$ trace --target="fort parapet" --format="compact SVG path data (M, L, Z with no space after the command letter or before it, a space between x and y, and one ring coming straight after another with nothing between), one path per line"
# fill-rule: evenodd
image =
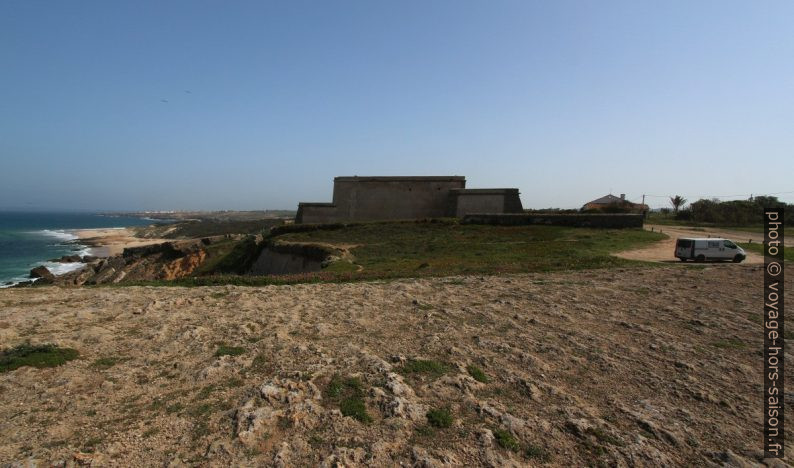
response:
M522 213L522 207L517 188L478 189L465 189L466 179L462 176L411 176L407 177L335 177L332 203L299 203L295 223L328 223L350 221L460 217L473 213Z

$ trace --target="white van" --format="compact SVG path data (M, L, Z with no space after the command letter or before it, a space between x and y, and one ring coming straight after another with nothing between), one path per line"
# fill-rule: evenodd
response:
M708 260L728 260L738 263L742 261L746 258L746 254L744 250L730 240L719 238L678 238L676 244L674 255L682 261L693 260L697 262L702 262Z

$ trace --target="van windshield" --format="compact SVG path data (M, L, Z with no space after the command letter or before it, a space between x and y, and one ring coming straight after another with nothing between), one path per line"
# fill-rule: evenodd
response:
M682 248L690 248L692 245L692 240L686 239L678 239L677 242L677 247Z
M724 246L727 248L736 249L737 247L734 243L728 240L725 240L724 242Z

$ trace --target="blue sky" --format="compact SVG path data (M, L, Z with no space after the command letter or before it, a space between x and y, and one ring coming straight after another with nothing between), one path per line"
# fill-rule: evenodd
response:
M780 192L780 198L794 203L794 2L786 1L398 1L97 1L57 2L5 0L0 7L0 208L61 209L294 209L298 201L330 201L334 175L466 175L469 187L519 187L525 207L577 207L610 191L637 200L643 195L725 196ZM648 197L651 206L664 206L664 198Z

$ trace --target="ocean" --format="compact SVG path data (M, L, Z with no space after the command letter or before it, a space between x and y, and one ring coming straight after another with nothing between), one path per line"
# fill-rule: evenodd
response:
M28 280L29 270L42 264L55 274L62 274L80 268L82 264L76 263L54 263L47 260L73 254L84 255L89 254L89 250L86 246L73 242L78 238L68 230L99 228L117 228L155 224L162 221L136 217L100 215L96 213L32 212L0 212L0 287Z

